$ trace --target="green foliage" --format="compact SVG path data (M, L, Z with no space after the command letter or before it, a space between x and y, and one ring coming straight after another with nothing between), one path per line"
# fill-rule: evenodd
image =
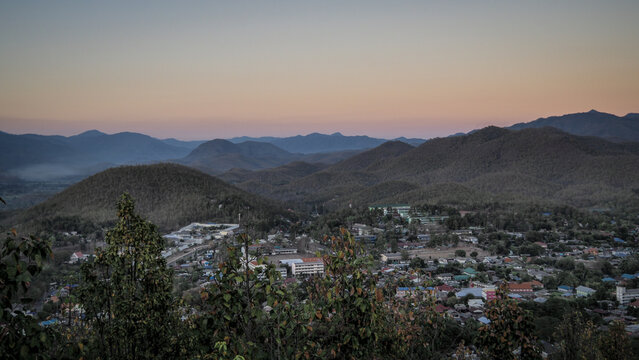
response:
M308 295L307 309L309 313L307 328L311 334L307 346L313 349L314 356L321 358L358 359L368 357L380 357L386 350L383 345L393 342L382 338L394 334L385 331L383 298L382 291L376 288L376 279L365 271L371 263L372 259L361 256L361 249L349 233L342 230L341 236L331 237L331 251L322 257L325 264L325 276L313 280L307 289Z
M92 350L102 358L118 359L167 358L175 357L175 346L177 341L174 332L178 326L174 302L171 296L172 282L172 274L161 254L164 242L153 224L146 221L134 212L134 203L128 194L123 194L118 204L118 223L106 235L107 249L97 249L95 262L86 264L82 268L83 283L80 292L80 300L85 311L88 324L92 331L88 340Z
M608 332L603 333L600 335L598 345L603 357L607 360L628 360L636 356L636 353L632 354L630 346L630 340L625 329L625 324L621 321L615 321L610 324Z
M602 355L597 347L597 339L596 328L592 321L585 320L579 312L567 312L560 323L554 335L558 343L558 351L553 355L553 359L571 360L602 359Z
M43 267L43 263L51 253L50 244L34 237L18 237L14 229L2 242L0 251L0 352L3 358L14 359L46 358L50 356L50 349L54 343L53 334L39 326L37 319L27 315L24 311L14 306L15 302L22 305L31 303L34 299L23 297L29 288L33 277L40 273Z
M241 235L238 239L240 243L228 247L228 256L220 266L214 281L201 292L202 305L201 309L202 315L189 319L190 327L193 331L189 335L196 355L206 358L225 359L241 356L250 359L293 358L301 342L302 330L300 308L293 306L295 299L290 291L278 285L279 273L271 266L257 267L252 271L249 265L252 260L247 256L243 256L240 247L247 249L250 242L246 235Z
M506 283L502 284L497 292L497 298L487 303L487 307L485 311L485 315L490 321L490 323L479 328L479 336L478 340L483 352L481 355L489 359L542 359L536 343L536 339L533 334L534 326L531 313L520 307L514 299L510 299L507 295L508 289Z

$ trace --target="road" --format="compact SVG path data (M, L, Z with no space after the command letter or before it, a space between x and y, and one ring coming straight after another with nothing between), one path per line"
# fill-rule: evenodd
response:
M209 244L205 244L197 245L197 246L186 249L186 252L180 252L176 254L172 255L167 258L167 265L172 265L176 263L180 259L188 257L194 254L196 251L208 249L213 247L213 244L207 243Z

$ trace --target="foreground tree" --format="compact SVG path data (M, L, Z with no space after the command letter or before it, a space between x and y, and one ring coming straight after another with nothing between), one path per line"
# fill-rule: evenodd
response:
M579 311L565 314L554 335L557 341L557 352L553 354L553 359L562 360L570 360L603 359L602 355L597 346L597 337L596 328L593 322L589 320L585 320Z
M92 335L88 339L90 347L89 351L94 351L100 358L119 359L170 358L176 357L177 341L175 334L178 324L175 304L171 295L172 285L172 274L161 254L163 247L163 240L154 225L146 221L134 212L134 202L128 194L124 194L118 203L118 223L106 235L107 249L97 249L95 262L83 265L82 272L84 281L80 293L80 297Z
M227 258L221 263L213 281L201 291L202 304L196 316L191 317L188 321L190 333L187 337L194 356L216 359L287 359L294 358L299 345L303 338L302 326L298 320L301 309L296 306L296 300L288 289L279 285L279 274L272 265L267 266L260 260L254 260L248 252L250 240L246 233L238 236L236 244L230 244L227 248Z
M482 356L491 359L541 359L541 355L537 346L536 339L533 334L534 326L531 313L520 307L515 300L508 297L508 289L505 283L500 286L497 292L497 298L488 302L485 314L490 321L490 323L479 328L479 344L482 350Z
M51 255L50 244L35 237L19 237L13 229L2 242L0 249L0 357L11 359L50 358L50 348L54 342L55 333L40 326L35 318L29 317L22 307L31 303L33 299L23 297L30 285L32 278L41 272L45 259Z

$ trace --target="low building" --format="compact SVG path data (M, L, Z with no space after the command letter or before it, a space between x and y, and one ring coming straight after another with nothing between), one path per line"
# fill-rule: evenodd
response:
M70 257L69 263L76 263L80 261L86 260L87 256L82 253L83 252L74 252Z
M475 277L477 275L477 271L474 269L470 267L468 267L463 270L463 273L471 277Z
M532 284L530 282L518 283L514 283L512 282L508 284L509 291L512 293L523 295L530 294L534 293L533 292Z
M583 286L579 285L581 286L577 286L576 291L577 296L580 297L586 297L592 295L597 291L593 289L588 287Z
M295 248L281 248L275 247L273 250L273 255L284 255L297 254L297 251L299 251Z
M557 288L560 292L567 293L572 293L574 289L573 288L573 287L566 285L561 285Z
M450 273L443 273L436 275L436 279L443 281L450 281L452 280L454 275Z
M496 288L494 287L487 287L482 289L482 295L481 295L484 300L489 301L496 299Z

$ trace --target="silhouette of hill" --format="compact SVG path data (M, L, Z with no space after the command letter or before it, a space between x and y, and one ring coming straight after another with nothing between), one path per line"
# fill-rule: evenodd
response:
M127 192L135 199L139 212L163 229L173 229L194 221L214 221L237 222L238 213L242 213L243 219L265 222L274 221L286 212L274 202L246 192L213 177L191 168L175 164L157 164L151 165L125 166L112 168L94 175L70 187L46 201L27 210L15 217L5 220L5 224L37 227L41 222L61 217L78 217L84 220L99 223L116 220L116 203L122 193Z
M631 113L621 117L611 114L591 110L591 111L583 113L568 114L560 116L554 116L546 118L541 118L531 122L516 124L508 128L518 130L528 128L539 128L548 126L556 128L574 135L587 136L595 136L604 138L615 141L639 141L639 117L635 114Z

